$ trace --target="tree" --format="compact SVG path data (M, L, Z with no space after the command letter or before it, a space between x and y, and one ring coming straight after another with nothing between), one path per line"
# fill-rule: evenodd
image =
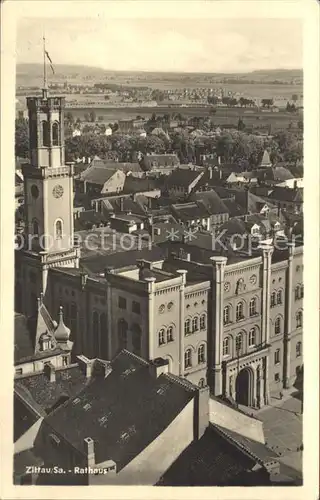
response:
M239 118L237 127L239 131L243 131L246 127L242 119L240 118Z
M208 96L207 100L208 102L208 104L217 105L219 101L218 97L214 95L212 96Z
M29 129L27 120L23 119L17 119L15 122L15 155L23 158L27 158L29 153Z
M90 116L90 120L91 122L95 122L96 120L96 114L94 110L92 110L89 115Z
M293 94L292 97L292 101L297 102L298 100L298 95L297 94Z
M273 99L267 98L269 99L262 99L261 101L262 107L265 107L270 108L274 103Z

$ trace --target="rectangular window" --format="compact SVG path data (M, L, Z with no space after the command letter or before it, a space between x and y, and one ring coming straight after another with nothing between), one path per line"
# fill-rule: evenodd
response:
M141 310L140 309L140 304L139 302L133 301L132 304L132 312L138 314L140 314Z
M275 373L274 378L275 382L279 382L280 380L280 374L279 373Z
M274 364L279 364L280 362L280 349L277 349L274 354Z
M22 368L18 368L15 370L15 374L18 375L22 375L23 371Z
M126 309L126 299L123 297L119 296L118 305L120 309Z

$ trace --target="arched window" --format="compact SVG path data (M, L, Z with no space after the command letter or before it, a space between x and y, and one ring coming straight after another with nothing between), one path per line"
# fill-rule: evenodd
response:
M61 239L63 235L63 226L62 219L61 221L60 219L55 222L55 238L57 239Z
M248 344L249 342L249 347L255 346L256 344L256 330L255 328L251 328L249 332L249 339Z
M101 355L102 359L107 359L108 355L108 340L107 321L107 317L106 313L101 313L100 316L100 333L101 351Z
M281 318L279 317L277 317L275 321L275 334L280 334L281 332Z
M50 137L49 124L47 121L43 121L42 124L42 145L46 147L50 146Z
M169 328L167 330L167 342L172 342L174 340L173 335L173 326L169 326Z
M198 331L199 327L198 322L198 318L196 315L192 320L192 332L194 332Z
M163 328L159 331L158 336L158 341L160 347L162 345L165 344L165 329Z
M274 307L276 304L276 292L273 292L271 295L271 300L270 307Z
M296 314L296 328L298 328L302 327L303 317L303 315L302 311L298 311Z
M280 349L276 349L274 353L274 364L276 365L280 363Z
M135 354L140 356L141 354L141 329L139 325L138 324L134 324L132 327L132 341L133 351Z
M277 302L278 306L280 304L282 304L282 290L278 290L277 295Z
M119 345L120 349L126 349L127 347L127 335L128 325L126 321L122 319L121 318L118 322L118 331Z
M203 344L201 344L198 349L198 364L201 364L205 362L205 345Z
M237 305L236 310L236 320L238 321L244 318L244 306L243 302L239 302Z
M206 315L204 314L202 314L200 318L200 328L201 330L205 330L206 328Z
M205 379L203 378L202 377L199 381L198 386L200 388L204 388L206 385Z
M185 351L185 367L186 369L192 366L192 352L190 348Z
M185 320L184 330L185 334L186 335L190 334L190 326L191 328L190 322L191 324L190 319L186 319L188 320Z
M223 340L223 356L227 356L230 355L230 339L231 338L227 337Z
M253 298L250 300L249 307L249 312L250 316L252 316L256 315L256 300L257 299Z
M59 124L56 122L54 122L52 126L52 142L53 146L55 146L59 145Z
M243 338L241 333L238 333L236 337L236 354L239 355L241 354L243 346Z
M296 347L296 357L300 357L302 354L302 342L297 342Z
M94 310L93 315L93 357L98 357L99 355L99 314L96 310L95 312Z
M35 219L33 219L32 224L32 229L33 235L39 236L39 224L37 220Z
M226 325L230 323L230 306L225 306L224 308L223 319L224 325Z
M304 296L304 285L301 285L300 290L300 297L303 298Z
M295 300L299 300L300 299L302 295L301 294L301 286L299 285L297 285L295 289Z

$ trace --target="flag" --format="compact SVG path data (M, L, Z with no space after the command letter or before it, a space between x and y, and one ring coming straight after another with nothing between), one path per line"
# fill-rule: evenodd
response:
M45 49L45 54L48 59L50 63L51 71L52 69L53 74L55 74L52 61L47 51Z

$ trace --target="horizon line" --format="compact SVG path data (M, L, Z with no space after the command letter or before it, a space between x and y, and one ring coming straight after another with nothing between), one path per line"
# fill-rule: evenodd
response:
M124 69L122 70L109 68L107 69L99 66L95 66L67 63L55 63L55 67L60 66L66 66L82 68L87 68L93 70L98 70L107 72L124 73L132 73L136 72L141 73L156 73L185 74L202 74L207 75L218 74L216 75L225 74L237 74L235 75L244 74L250 74L255 72L282 71L303 71L303 67L281 68L282 67L268 68L259 68L247 70L237 71L192 71L192 72L183 70L179 71L166 70L162 70L134 69L128 70ZM16 67L19 65L35 65L42 66L42 63L38 62L17 62Z

